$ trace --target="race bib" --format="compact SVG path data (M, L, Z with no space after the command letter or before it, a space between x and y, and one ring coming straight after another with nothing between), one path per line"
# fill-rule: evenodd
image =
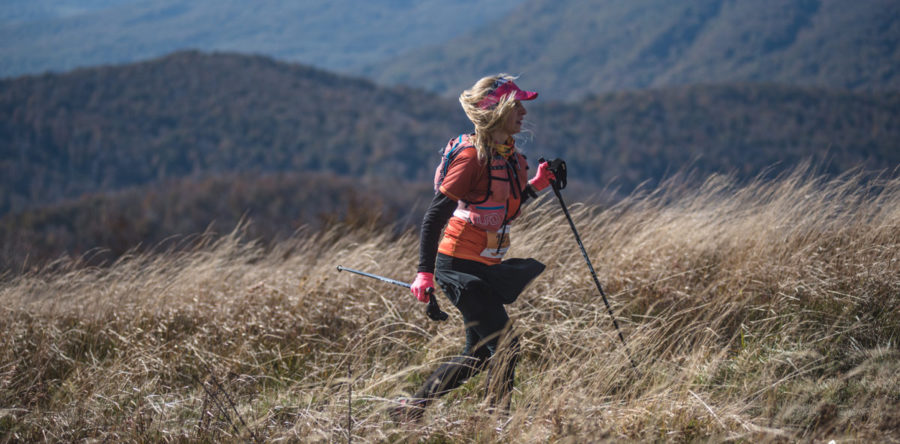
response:
M494 259L501 259L509 249L510 244L509 225L504 225L497 231L486 231L486 248L481 252L481 256Z

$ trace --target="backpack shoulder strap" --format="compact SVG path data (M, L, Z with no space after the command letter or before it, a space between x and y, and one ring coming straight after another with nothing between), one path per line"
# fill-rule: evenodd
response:
M465 150L470 148L474 149L476 146L469 141L464 142L465 132L455 138L456 142L448 149L443 149L442 160L439 169L439 173L435 183L435 191L439 188L445 177L451 163L459 154ZM480 204L486 202L492 194L491 185L492 176L491 171L491 162L488 162L487 172L488 182L488 189L484 198L477 201L463 201L465 204L470 205Z
M455 138L456 142L452 145L450 149L442 149L442 160L439 178L436 184L436 188L439 187L443 180L452 161L464 150L468 148L474 148L474 145L470 144L463 144L465 133L464 133Z

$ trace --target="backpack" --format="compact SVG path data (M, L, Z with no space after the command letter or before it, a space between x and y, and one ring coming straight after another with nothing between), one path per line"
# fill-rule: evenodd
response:
M472 143L463 144L465 132L456 138L450 140L446 146L438 151L441 153L441 160L435 171L434 186L435 192L438 192L441 185L445 177L450 164L458 155L466 149L475 148ZM488 173L488 192L482 200L475 202L466 201L467 204L478 204L486 202L489 198L491 194L491 184L492 174Z

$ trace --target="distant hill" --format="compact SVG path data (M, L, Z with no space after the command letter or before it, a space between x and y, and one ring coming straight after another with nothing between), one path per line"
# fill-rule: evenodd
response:
M52 71L57 72L88 66L134 62L186 49L237 51L262 54L337 71L344 71L391 58L413 48L440 43L502 16L524 0L366 0L269 0L258 2L239 0L49 0L5 0L0 7L0 77Z
M188 52L128 66L85 69L62 75L47 75L0 81L0 215L90 194L185 177L240 172L256 173L312 171L359 178L389 178L428 183L439 149L451 136L472 129L456 101L406 87L382 88L370 82L256 56ZM533 138L520 145L531 156L561 156L570 161L573 182L606 187L613 179L622 192L691 165L701 174L732 171L747 179L772 166L789 169L802 159L813 159L835 173L860 165L877 170L900 165L900 96L896 94L868 94L773 85L721 85L609 94L572 104L535 102L528 105Z
M417 165L436 156L437 137L446 138L468 123L458 105L425 92L403 88L382 89L369 82L263 58L238 55L187 52L156 60L125 66L81 70L63 75L47 75L0 81L0 213L96 192L192 175L238 171L324 171L359 177L372 176L425 177Z
M612 93L571 104L552 103L533 107L529 117L535 122L533 150L538 153L558 154L576 162L569 172L599 185L617 184L626 192L642 181L654 184L661 178L689 167L702 178L711 173L733 174L743 181L765 172L771 175L790 170L808 160L822 173L836 175L857 167L872 170L896 169L900 164L900 93L873 94L769 84L736 84L732 85L699 85L658 90Z
M452 96L485 73L506 72L523 75L523 83L540 89L546 98L573 100L601 92L665 87L701 83L765 82L869 91L900 90L900 2L893 0L871 0L849 3L843 0L694 0L685 2L666 0L531 0L504 18L442 44L416 50L387 62L379 62L359 72L381 83L413 85Z

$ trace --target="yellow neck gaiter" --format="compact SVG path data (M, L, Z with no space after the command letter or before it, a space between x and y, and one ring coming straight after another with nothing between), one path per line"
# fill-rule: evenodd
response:
M494 152L504 157L504 158L508 158L515 150L514 141L512 138L508 138L505 144L497 144L495 143L491 145Z

